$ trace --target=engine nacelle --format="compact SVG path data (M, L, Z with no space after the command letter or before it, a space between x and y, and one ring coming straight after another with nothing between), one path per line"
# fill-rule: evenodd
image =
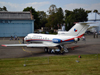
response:
M74 42L75 40L76 42L80 40L79 38L74 38Z
M51 41L54 43L61 43L63 41L60 39L55 38Z

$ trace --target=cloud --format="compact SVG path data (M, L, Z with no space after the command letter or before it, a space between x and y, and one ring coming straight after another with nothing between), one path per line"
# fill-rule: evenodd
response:
M68 4L64 6L64 10L68 9L66 10L72 10L78 8L84 8L86 10L90 10L94 11L92 10L97 9L100 13L100 3L92 4L83 4L71 3L72 4Z
M29 7L31 6L37 10L41 10L41 8L41 7L46 6L44 5L48 5L49 4L48 0L47 2L36 2L23 4L19 4L7 2L0 2L0 5L1 7L6 6L8 11L22 11L24 8ZM44 9L46 8L43 9L43 7L42 9L42 10L46 10Z

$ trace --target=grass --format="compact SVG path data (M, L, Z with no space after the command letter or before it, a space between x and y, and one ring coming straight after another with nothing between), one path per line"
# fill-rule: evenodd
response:
M81 55L82 58L76 58L79 56L75 55L59 56L42 57L35 57L21 58L5 59L0 59L0 75L100 75L100 54L98 54L98 57L94 54L90 55ZM24 68L23 64L27 64L26 65ZM79 62L79 63L75 61L78 60Z

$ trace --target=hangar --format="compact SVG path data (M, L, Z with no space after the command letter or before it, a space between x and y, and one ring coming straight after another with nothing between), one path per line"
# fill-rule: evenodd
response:
M16 36L21 37L25 36L29 33L33 33L34 31L34 19L31 12L30 11L24 12L12 12L4 11L0 11L0 37L7 37Z
M100 14L93 13L89 13L88 16L88 22L96 22L94 24L90 24L91 30L89 31L94 32L98 32L96 33L100 34Z

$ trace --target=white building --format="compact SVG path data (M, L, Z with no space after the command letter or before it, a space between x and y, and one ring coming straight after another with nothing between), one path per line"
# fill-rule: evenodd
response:
M98 33L99 35L100 33L100 15L98 14L93 13L89 13L88 16L88 22L96 22L94 24L90 24L90 26L94 26L94 28L90 30L94 30L92 31L93 33L93 31Z

